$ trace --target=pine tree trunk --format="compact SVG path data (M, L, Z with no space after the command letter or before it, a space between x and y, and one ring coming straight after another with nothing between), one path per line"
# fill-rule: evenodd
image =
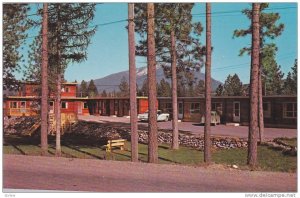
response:
M148 162L151 163L157 163L158 161L158 154L157 131L157 117L156 100L157 102L156 93L156 69L155 50L154 27L154 4L152 3L147 3L147 40L148 50L147 54L148 70L148 91L149 97L148 95L149 105L149 121L148 126L149 124L148 153Z
M57 33L57 85L56 112L56 156L59 157L61 156L61 90L62 76L61 61L61 57L60 34L60 6L58 3L58 21L57 28L58 26Z
M172 145L172 149L179 149L178 132L178 115L177 96L177 74L176 67L177 69L176 62L177 62L176 57L176 41L174 29L172 30L171 31L171 57L172 63L171 61L172 77L172 103L173 115L172 124L173 132Z
M138 160L138 133L137 128L138 130L137 123L137 112L136 85L136 75L135 54L135 39L134 32L135 34L134 25L135 27L134 20L134 3L128 3L128 32L129 54L129 75L130 97L130 111L131 133L131 161L133 162L137 162Z
M205 117L204 138L204 162L209 164L211 161L211 142L210 138L211 130L211 82L211 5L210 3L206 3L206 54L205 75Z
M259 90L258 92L259 96L259 140L261 144L264 140L264 121L263 106L263 102L262 85L262 71L261 73L262 65L260 60L260 66L261 68L259 72L258 86Z
M44 2L43 7L43 12L42 33L42 62L41 69L42 73L41 77L42 83L42 88L41 109L41 155L47 155L48 151L48 143L47 139L48 131L48 101L48 35L47 37L48 31L48 4Z
M263 106L263 102L262 85L262 75L263 67L262 58L263 40L262 35L263 31L261 27L260 28L260 46L259 63L259 68L258 85L259 102L258 109L259 107L258 113L259 111L259 141L262 142L264 141L264 123Z
M247 164L253 169L254 169L257 163L257 143L258 121L258 85L259 63L259 55L260 47L259 42L260 44L259 29L259 16L260 4L258 3L253 3L252 6L252 42L251 63L250 86L250 121L249 125L248 144L248 151Z

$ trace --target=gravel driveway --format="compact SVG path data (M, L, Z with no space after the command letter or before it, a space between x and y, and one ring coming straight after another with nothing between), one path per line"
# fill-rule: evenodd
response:
M223 136L230 136L244 138L248 138L248 126L234 126L219 125L211 127L212 135ZM121 117L99 116L95 116L89 115L91 116L78 116L79 120L91 121L96 122L121 124L123 127L125 123L130 127L130 119L127 117ZM277 137L286 137L290 138L297 137L297 129L270 128L265 128L265 139L271 140ZM203 135L204 131L204 126L197 123L189 122L178 122L179 130L186 131L190 132L196 135ZM166 122L158 122L158 129L172 129L172 121ZM139 127L146 127L149 125L146 123L139 122Z
M215 165L208 167L198 167L141 163L98 160L77 159L33 156L13 155L3 155L3 184L4 192L15 192L11 189L24 189L47 190L96 192L297 192L297 173L292 173L269 172L257 171L244 171L220 167Z

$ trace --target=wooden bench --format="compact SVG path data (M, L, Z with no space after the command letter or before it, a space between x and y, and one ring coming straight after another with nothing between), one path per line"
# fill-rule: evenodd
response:
M120 139L116 140L108 140L108 142L106 146L106 152L111 152L113 147L120 147L120 150L124 150L126 140L124 139Z

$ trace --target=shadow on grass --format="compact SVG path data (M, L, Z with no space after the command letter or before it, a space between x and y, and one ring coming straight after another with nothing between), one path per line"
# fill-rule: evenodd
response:
M162 149L165 149L166 150L171 148L168 146L162 145L157 146Z
M124 153L113 152L110 154L114 155L118 155L127 157L129 161L131 159L131 155L129 154L128 155ZM143 159L139 157L139 160L143 162L149 162L147 161L147 157L148 155L144 153L139 152L139 155L143 155L142 156L146 157L146 159ZM176 162L162 157L158 157L158 159L164 161L172 163L178 163ZM127 151L130 153L132 151Z
M85 151L79 150L81 149L76 148L76 146L67 145L63 145L66 147L76 151L90 156L98 159L105 159L101 157L91 153ZM99 150L101 149L100 147Z
M12 143L9 144L23 155L26 155L26 153L21 149L19 147Z
M290 145L290 149L285 150L285 149L279 147L267 146L268 149L271 150L279 152L281 152L282 155L286 156L297 157L297 151L295 147L291 147Z
M204 126L204 124L199 124L201 123L197 124L191 124L194 126Z
M67 157L70 158L78 158L76 156L65 152L62 150L61 149L61 153ZM55 146L51 145L49 148L53 149L55 151L56 150ZM55 153L49 150L48 151L49 153L55 156ZM63 144L62 146L64 146Z

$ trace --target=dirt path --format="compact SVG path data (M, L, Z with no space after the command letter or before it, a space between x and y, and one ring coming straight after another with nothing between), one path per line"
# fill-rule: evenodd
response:
M108 192L295 192L297 189L297 177L296 173L288 173L266 172L257 171L253 172L228 169L226 170L214 167L209 168L172 165L152 164L97 160L76 159L48 157L13 155L3 155L3 186L5 193L11 189L25 189L48 190L73 191Z

